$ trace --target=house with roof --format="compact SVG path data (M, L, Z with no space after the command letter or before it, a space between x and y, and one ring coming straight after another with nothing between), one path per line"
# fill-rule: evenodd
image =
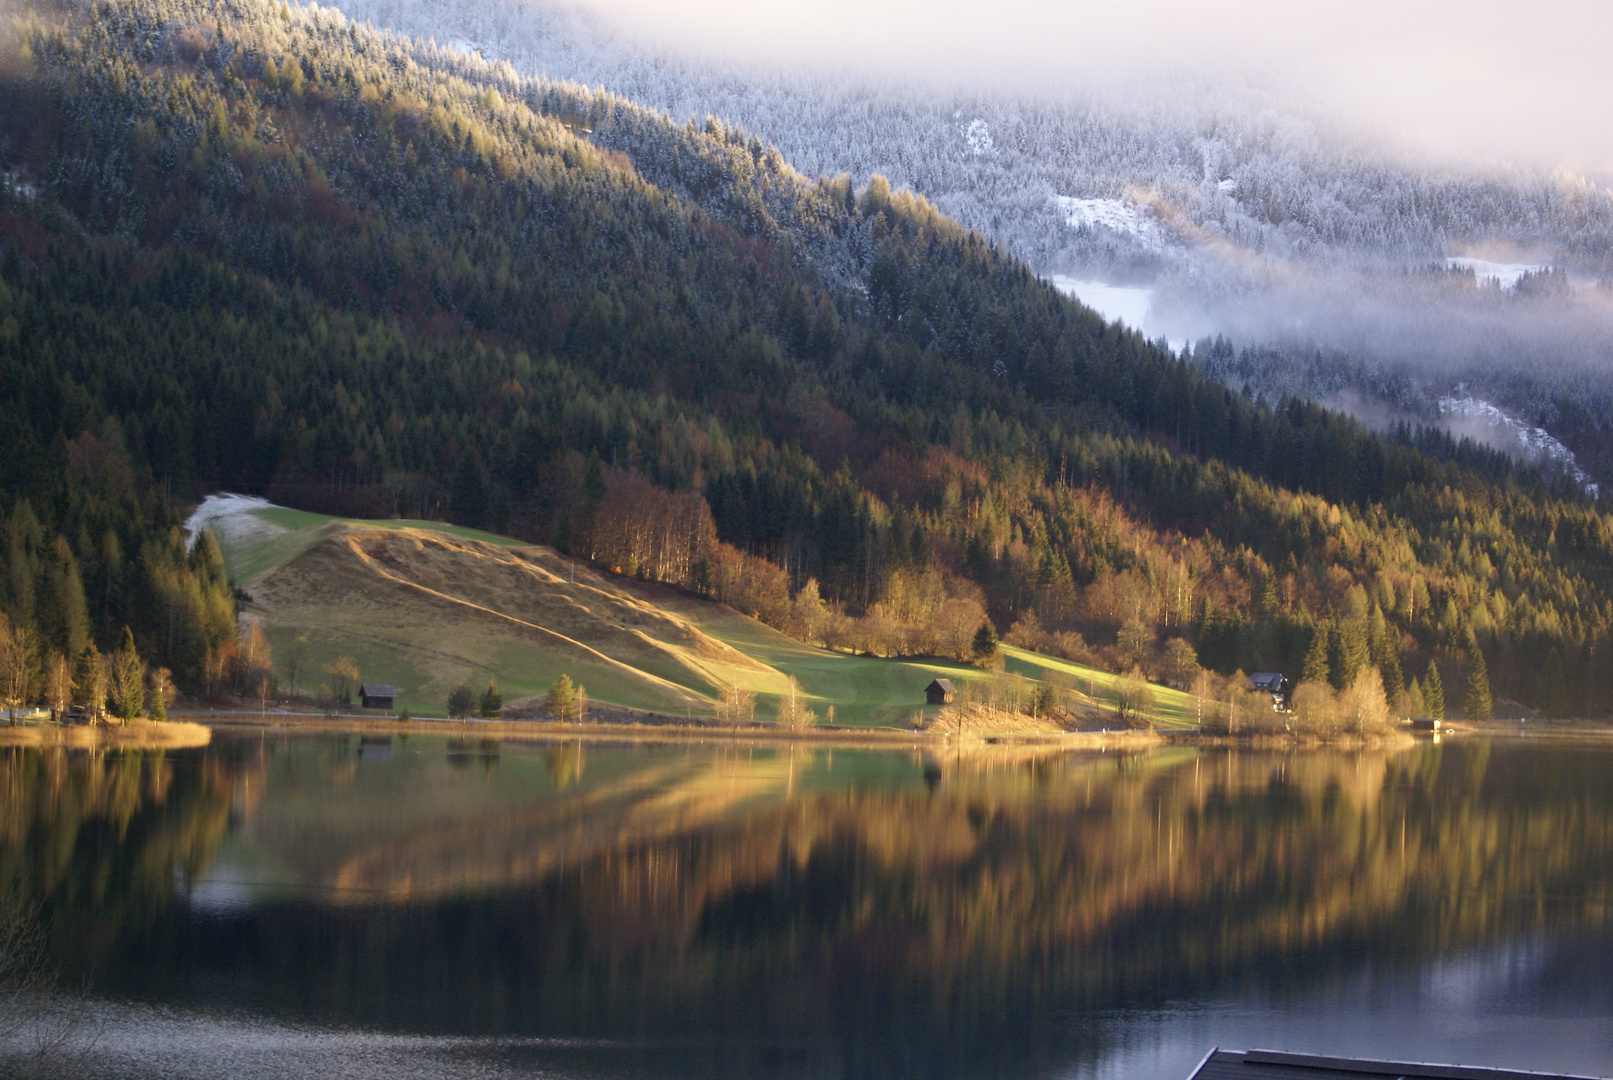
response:
M1288 710L1291 687L1285 675L1279 672L1255 672L1247 677L1247 690L1256 693L1269 694L1274 711L1282 712Z

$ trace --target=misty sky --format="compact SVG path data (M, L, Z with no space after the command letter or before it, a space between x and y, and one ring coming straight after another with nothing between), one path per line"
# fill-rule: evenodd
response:
M1232 82L1338 117L1364 133L1389 135L1409 148L1443 154L1613 173L1613 78L1607 52L1613 40L1613 2L1606 0L1359 0L1309 4L1302 0L1004 0L773 0L581 0L629 33L679 49L774 64L843 68L947 79L963 86L1111 92L1187 76L1232 76Z

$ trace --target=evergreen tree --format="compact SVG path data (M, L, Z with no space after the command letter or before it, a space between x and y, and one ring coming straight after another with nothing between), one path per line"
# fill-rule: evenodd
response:
M574 719L577 711L577 693L572 681L568 675L562 673L555 681L545 699L545 709L551 718L563 722L568 722Z
M1605 716L1613 711L1613 633L1604 631L1597 635L1589 663L1587 715Z
M1281 613L1277 589L1277 576L1275 570L1270 570L1261 576L1256 610L1259 615L1268 618Z
M1404 690L1404 675L1397 648L1385 653L1382 662L1378 665L1386 699L1391 704L1391 708L1398 709Z
M1548 651L1540 672L1540 686L1537 698L1543 703L1546 716L1553 718L1565 718L1573 712L1573 694L1560 650L1553 646Z
M1426 716L1435 719L1443 719L1445 714L1445 705L1442 682L1437 664L1431 660L1422 684L1422 692Z
M999 649L999 639L993 623L989 619L982 622L973 637L971 648L972 656L977 664L988 664L997 657Z
M1365 619L1350 618L1334 624L1329 660L1331 681L1335 688L1342 690L1351 685L1361 670L1369 665L1371 656Z
M38 593L40 627L48 645L68 655L75 655L90 638L90 620L82 577L78 562L66 540L59 536L53 544L41 588Z
M495 681L490 681L480 700L479 711L483 719L488 720L498 719L502 714L503 697Z
M40 561L39 550L43 542L44 530L29 499L21 497L12 507L6 523L6 561L3 578L0 582L0 611L9 617L13 625L26 626L34 624L37 614L37 588Z
M486 468L474 453L460 454L459 465L452 482L452 503L456 520L475 528L489 528L489 480Z
M1300 682L1328 683L1330 671L1328 657L1330 636L1325 625L1318 625L1313 628L1310 643L1302 664Z
M468 719L476 708L477 700L473 690L465 683L461 683L452 689L447 700L447 708L450 719Z
M1485 659L1481 651L1475 647L1470 650L1466 692L1464 696L1464 710L1469 720L1491 720L1492 710L1491 693Z
M151 667L148 679L147 706L148 715L154 722L165 722L167 718L167 709L174 692L170 671L166 667Z
M1397 632L1389 626L1381 608L1374 604L1371 610L1368 627L1371 661L1379 670L1386 699L1392 709L1398 709L1405 687L1400 644Z
M1429 715L1420 682L1414 677L1408 686L1403 700L1404 706L1404 716L1409 717L1425 717Z
M109 673L109 692L115 716L126 722L131 722L140 718L144 704L145 680L145 665L138 655L130 629L125 627L119 646L112 655Z
M222 553L212 529L202 529L197 535L190 552L189 565L205 585L214 586L223 586L227 584L227 578Z

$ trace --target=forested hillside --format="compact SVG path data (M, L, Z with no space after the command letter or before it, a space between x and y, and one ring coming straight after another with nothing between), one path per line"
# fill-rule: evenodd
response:
M1603 483L1613 482L1613 305L1613 193L1605 178L1516 162L1419 160L1282 96L1240 85L1237 77L1180 80L1150 69L1126 93L1033 93L1020 86L975 86L970 70L946 70L933 80L791 69L699 58L648 43L634 29L549 0L338 0L347 15L393 30L476 49L521 71L602 86L677 121L714 115L759 134L806 174L879 173L924 195L946 214L1008 248L1038 272L1129 287L1143 298L1132 326L1181 342L1222 335L1249 358L1253 373L1229 382L1339 403L1376 423L1384 415L1441 423L1440 397L1481 397L1551 432ZM1448 259L1474 255L1537 267L1519 286L1505 288ZM1468 430L1472 434L1521 450L1503 431Z
M1275 667L1343 684L1376 665L1393 694L1438 662L1453 705L1471 669L1486 662L1497 691L1563 714L1600 707L1613 672L1613 525L1566 484L1523 472L1503 457L1423 430L1388 439L1311 404L1251 402L1060 295L1014 258L881 178L801 177L772 146L719 122L679 126L606 93L541 80L352 24L336 12L249 0L130 0L37 6L8 27L0 69L0 406L9 420L0 475L7 518L4 611L58 653L133 626L139 646L196 689L230 646L229 597L211 544L183 554L175 508L206 489L251 490L295 506L347 514L431 516L509 533L726 600L806 640L884 654L943 651L982 612L1018 641L1164 673L1185 640L1212 669Z

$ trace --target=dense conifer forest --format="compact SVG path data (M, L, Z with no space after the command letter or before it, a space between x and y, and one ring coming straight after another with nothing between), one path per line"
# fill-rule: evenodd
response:
M1426 429L1384 437L1307 401L1255 402L1063 297L1008 254L881 178L801 177L775 149L717 120L679 126L602 91L517 76L513 70L353 24L334 11L251 0L124 0L35 5L7 25L0 54L0 399L7 426L0 473L6 564L0 599L10 624L37 635L39 663L117 644L123 629L188 691L205 690L235 647L232 591L210 540L187 551L177 528L182 507L206 490L254 491L293 506L351 515L435 517L512 534L725 600L809 641L881 654L965 651L984 614L1012 641L1179 678L1184 644L1212 670L1275 668L1343 685L1375 666L1393 697L1434 675L1454 703L1481 664L1497 694L1561 715L1604 711L1613 665L1613 522L1568 484Z

